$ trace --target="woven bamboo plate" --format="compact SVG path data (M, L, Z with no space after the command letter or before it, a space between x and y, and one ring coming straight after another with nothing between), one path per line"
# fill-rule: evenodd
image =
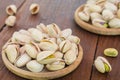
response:
M76 60L75 61L75 62L63 69L56 71L50 72L46 71L37 73L31 72L24 69L18 68L12 64L11 64L7 58L5 53L4 52L3 50L2 52L2 59L6 67L13 73L21 77L29 79L38 80L45 80L58 78L64 76L68 74L77 68L81 62L83 57L83 50L80 44L79 46L79 53Z
M83 21L79 18L78 13L83 10L84 6L85 5L82 5L76 9L74 16L74 18L77 24L82 28L90 32L102 35L120 35L120 29L106 28L100 28L96 27L89 23Z

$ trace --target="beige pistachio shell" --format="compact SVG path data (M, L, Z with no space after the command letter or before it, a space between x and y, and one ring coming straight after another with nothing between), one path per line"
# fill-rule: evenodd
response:
M29 36L30 36L30 32L29 32L26 30L21 29L20 31L19 29L19 33Z
M120 20L120 8L117 12L117 16Z
M33 60L29 62L26 64L27 69L31 71L32 72L41 72L43 70L44 66L43 64L39 64L36 60Z
M47 33L47 27L42 23L41 23L35 27L41 31L41 32L46 33Z
M5 52L9 61L12 63L14 63L17 58L19 54L18 50L18 46L13 44L14 45L9 45L6 47Z
M60 38L61 37L62 37L66 39L68 37L72 34L72 30L69 28L62 30Z
M17 10L17 9L16 5L13 4L6 7L6 12L8 15L12 15L16 14Z
M62 53L64 53L68 51L71 47L72 46L70 41L68 40L64 40L66 41L62 41L59 45L59 48Z
M71 50L73 50L73 51L76 55L77 57L79 50L77 44L73 43L72 44Z
M8 26L14 26L16 22L16 17L14 16L10 16L5 20L5 24Z
M62 53L59 51L58 51L54 53L54 56L59 59L62 59L63 57L63 53Z
M96 3L96 0L87 0L86 4L87 2L87 4L91 4L91 5Z
M34 3L33 2L30 6L29 11L30 9L31 14L37 14L38 13L40 8L38 4Z
M119 0L107 0L107 1L112 3L115 4L119 2Z
M79 12L78 15L81 20L88 22L90 20L90 16L88 12L82 11L84 12Z
M15 66L20 67L22 67L26 65L26 63L30 61L31 59L31 57L27 54L23 54L16 60L15 65Z
M100 13L94 12L90 14L91 20L98 19L102 19L102 15Z
M58 45L63 41L66 39L64 37L60 37L58 38L57 39L57 43Z
M109 26L112 28L120 28L120 19L116 18L113 19L109 21Z
M89 10L92 12L98 12L98 13L102 12L102 7L98 5L93 4L89 6Z
M54 42L48 39L43 39L43 41L42 39L39 45L39 46L42 50L55 51L58 49L58 45Z
M66 39L74 43L79 44L80 42L80 38L79 38L76 36L72 35L70 36Z

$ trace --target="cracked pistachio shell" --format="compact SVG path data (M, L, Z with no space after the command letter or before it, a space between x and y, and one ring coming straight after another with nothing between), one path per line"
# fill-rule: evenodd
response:
M102 7L98 5L94 4L90 5L89 8L90 12L98 12L98 13L102 12Z
M97 70L102 73L109 72L112 70L110 63L103 57L100 56L98 57L97 58L94 62L94 64Z
M110 19L109 24L110 28L120 28L120 19L116 18L115 18L111 20Z
M34 3L32 4L31 4L29 9L32 15L33 14L37 14L38 13L40 8L38 4Z
M66 39L64 37L60 37L58 38L57 39L57 43L58 45L63 41Z
M29 36L22 34L19 32L14 32L12 36L12 42L16 42L29 43L32 41L32 38Z
M59 51L58 51L54 53L54 56L59 59L62 59L63 57L63 53L62 53Z
M104 9L102 13L103 19L106 21L108 21L114 18L115 17L112 11L107 9Z
M78 54L78 49L79 51L77 44L73 43L72 44L71 50L73 50L73 51L77 56Z
M106 10L107 9L110 10L114 13L117 12L117 5L116 7L113 3L107 2L106 2L104 6Z
M66 39L68 37L72 34L72 30L69 28L62 30L60 38L61 37L62 37Z
M80 38L79 38L76 36L72 35L70 36L66 39L74 43L79 44L80 42Z
M49 36L52 37L58 37L61 33L61 31L59 27L57 27L59 26L54 23L51 24L47 25L47 31Z
M27 54L23 54L16 60L15 65L15 66L20 67L22 67L26 65L26 63L30 61L31 59L31 57Z
M120 8L117 12L117 16L120 20Z
M48 39L45 39L41 40L41 41L39 45L40 49L45 50L52 51L56 51L58 49L58 45L54 42Z
M92 23L95 27L106 28L108 27L108 25L105 20L99 19L94 19L92 22Z
M19 55L18 50L18 46L16 45L8 45L5 50L5 52L9 61L12 63L14 63L18 56Z
M102 15L96 12L94 12L90 14L91 20L98 19L102 19Z
M59 48L62 53L64 53L68 51L71 47L72 46L70 41L68 40L64 40L66 41L62 41L59 45Z
M16 22L16 17L14 16L10 16L5 20L5 24L8 26L14 26Z
M54 62L50 64L47 64L46 67L48 70L53 71L63 69L65 67L65 63L64 62L59 60L59 61Z
M75 51L71 49L72 50L67 51L64 56L65 63L68 65L72 64L76 59L77 57Z
M78 15L81 20L88 22L90 20L90 16L88 12L84 11L80 12L79 11Z
M32 38L36 41L41 42L39 41L43 39L43 35L42 32L35 28L31 28L27 30L30 32Z
M41 64L48 64L53 62L57 59L56 58L53 54L55 53L52 51L44 51L40 52L37 56L37 61Z
M6 7L6 12L8 15L12 15L16 14L17 10L17 9L16 5L13 4Z
M31 71L32 72L41 72L43 70L44 66L43 64L39 64L36 60L33 60L29 62L26 64L27 69Z
M104 55L111 57L116 57L118 55L118 51L114 48L108 48L104 50Z
M47 33L47 27L42 23L41 23L35 27L41 31L41 32L46 33Z

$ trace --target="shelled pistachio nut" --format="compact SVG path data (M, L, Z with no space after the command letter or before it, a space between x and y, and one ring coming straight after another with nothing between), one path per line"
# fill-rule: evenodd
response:
M61 37L62 37L66 39L68 37L72 34L72 30L69 28L62 30L60 38Z
M114 48L108 48L104 50L104 55L111 57L116 57L118 55L118 51Z
M22 67L26 65L26 63L30 61L31 59L31 57L25 53L20 56L18 58L15 63L15 66L20 67Z
M6 7L6 12L8 15L12 15L16 14L17 10L17 9L16 5L13 4Z
M53 54L55 53L52 51L44 51L40 52L37 56L37 61L41 64L48 64L53 62L57 59L56 58Z
M5 24L8 26L14 26L16 22L16 17L14 16L10 16L5 20Z
M35 27L41 31L41 32L46 33L47 33L47 27L42 23L41 23Z
M98 57L97 58L94 62L94 64L97 70L102 73L109 72L112 70L110 63L103 57L100 56Z
M9 61L12 63L14 63L17 58L19 54L18 50L19 46L12 44L11 45L7 45L6 49L5 47L5 52Z
M88 12L82 11L84 12L79 12L78 15L81 20L88 22L90 20L90 16Z
M43 39L43 41L42 39L39 45L39 46L42 50L55 51L58 49L58 45L54 42L48 39Z
M58 51L54 53L54 56L59 59L62 59L63 57L63 53L62 53L59 51Z
M26 64L27 69L33 72L41 72L43 70L44 66L43 64L39 64L36 60L33 60L29 62Z
M74 43L79 44L80 42L80 38L79 38L76 36L70 35L72 36L70 36L66 39Z
M98 19L102 19L102 15L100 13L94 12L90 14L91 20Z
M38 13L40 8L38 4L34 3L32 4L31 4L29 9L32 15L33 14L37 14Z
M120 28L120 19L116 18L115 18L109 21L109 27L112 28Z
M71 42L68 40L64 40L66 41L63 41L59 44L59 48L62 53L64 53L68 51L71 47Z

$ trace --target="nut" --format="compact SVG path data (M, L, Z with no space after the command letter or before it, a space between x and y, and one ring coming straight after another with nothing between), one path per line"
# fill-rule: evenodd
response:
M14 16L10 16L5 20L5 24L8 26L14 26L16 21L16 17Z
M109 26L112 28L120 28L120 19L116 18L113 19L109 21Z
M69 27L68 29L64 29L61 33L61 36L59 37L62 37L66 39L68 37L72 34L72 31Z
M116 57L118 55L118 51L114 48L108 48L104 50L104 55L111 57Z
M79 44L80 43L80 39L76 36L70 35L72 36L70 36L66 39L74 43Z
M54 56L59 59L62 59L63 57L63 53L62 53L58 51L54 53Z
M63 37L58 37L57 39L57 43L58 45L63 41L66 39Z
M78 15L79 16L81 20L88 22L90 20L90 16L88 12L82 11L84 12L79 12Z
M94 64L97 70L102 73L109 72L112 70L111 66L107 60L103 57L100 56L98 57L97 58L94 62Z
M37 14L39 12L39 8L40 9L38 4L34 3L32 4L31 4L29 9L32 15L33 14Z
M17 10L17 9L16 5L13 4L6 7L6 12L8 15L12 15L16 14Z
M98 19L102 19L102 15L100 13L94 12L90 14L91 20Z
M46 33L47 33L47 27L42 23L41 23L35 27L41 31L41 32Z
M120 8L117 12L117 16L120 20Z
M101 6L93 4L89 6L89 10L92 12L98 12L98 13L102 12L102 10Z
M27 69L33 72L41 72L43 70L44 66L43 64L39 64L36 60L33 60L29 62L26 64Z

